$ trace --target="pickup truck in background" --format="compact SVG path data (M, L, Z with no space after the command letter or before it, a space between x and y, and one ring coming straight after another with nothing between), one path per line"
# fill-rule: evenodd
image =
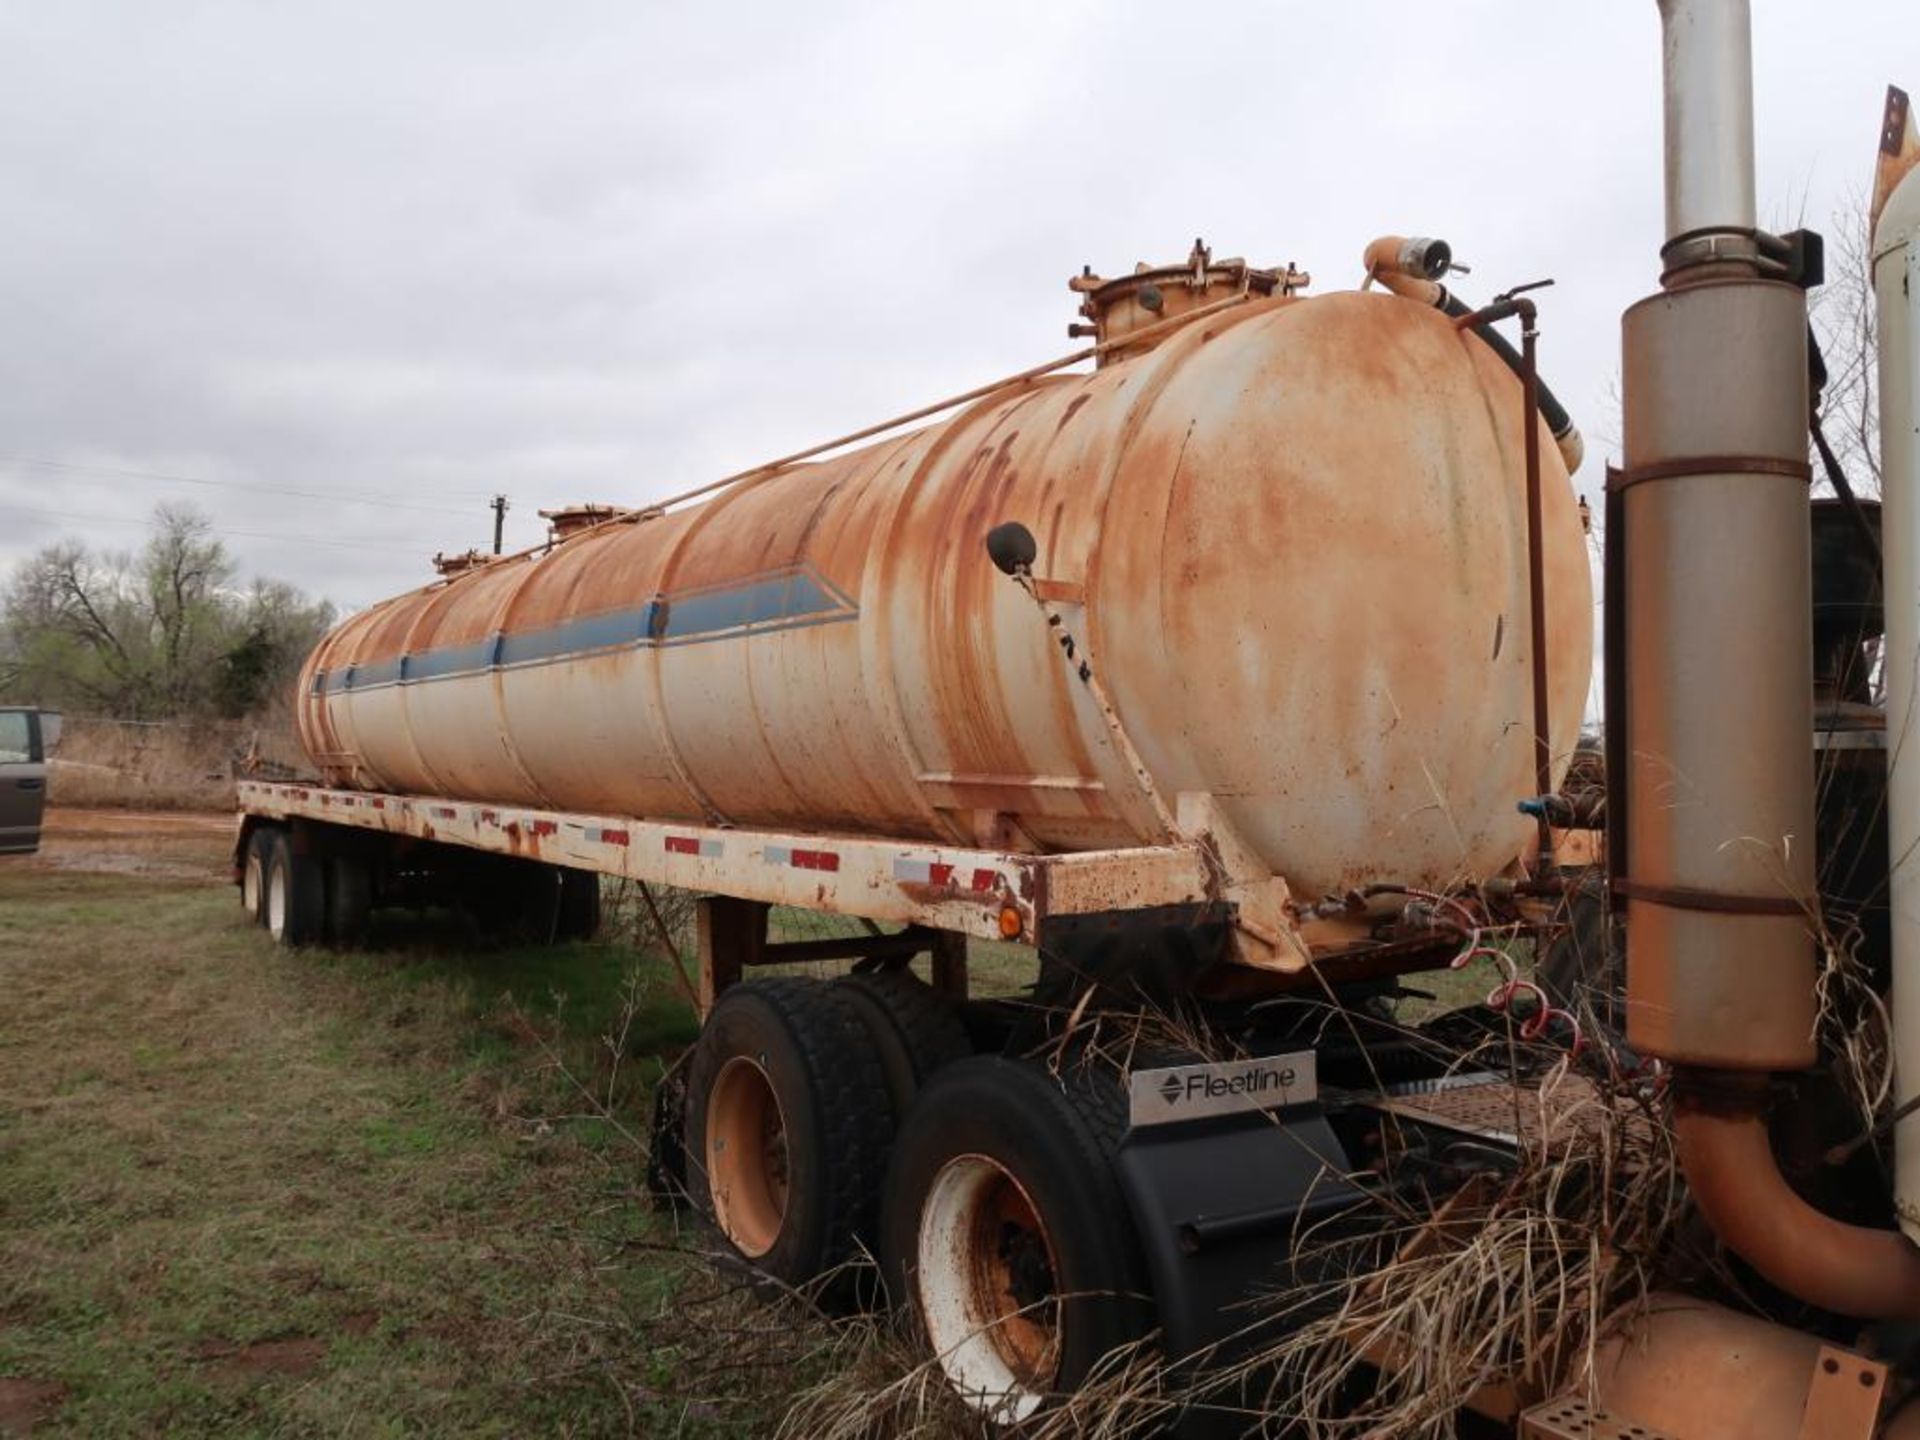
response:
M60 714L28 707L0 707L0 855L36 852L39 846L47 786L46 754L58 741Z

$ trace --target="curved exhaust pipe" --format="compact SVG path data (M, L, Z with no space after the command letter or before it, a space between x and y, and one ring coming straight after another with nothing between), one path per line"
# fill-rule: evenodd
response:
M1863 1319L1902 1319L1920 1313L1920 1251L1899 1232L1846 1224L1811 1206L1789 1187L1774 1158L1766 1119L1765 1080L1746 1077L1744 1087L1721 1076L1713 1092L1700 1089L1699 1078L1683 1075L1674 1110L1678 1157L1698 1209L1724 1244L1778 1288L1822 1309Z

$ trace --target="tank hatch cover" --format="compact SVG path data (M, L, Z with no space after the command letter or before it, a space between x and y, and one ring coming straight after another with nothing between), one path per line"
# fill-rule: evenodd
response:
M1309 286L1311 277L1290 262L1283 268L1258 268L1238 257L1216 261L1204 240L1197 238L1185 264L1154 267L1141 261L1132 274L1110 279L1095 274L1089 266L1068 281L1069 288L1083 297L1078 313L1088 322L1069 325L1070 337L1093 337L1102 345L1182 316L1244 292L1259 296L1292 295ZM1102 365L1149 350L1165 332L1159 332L1135 345L1121 345L1099 357Z

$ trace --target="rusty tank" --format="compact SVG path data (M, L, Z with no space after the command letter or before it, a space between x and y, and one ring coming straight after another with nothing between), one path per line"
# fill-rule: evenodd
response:
M1295 897L1329 896L1375 880L1439 887L1508 868L1530 840L1516 802L1534 793L1522 384L1485 341L1436 307L1380 290L1301 295L1304 275L1214 259L1198 246L1187 265L1073 280L1103 362L1089 372L1024 376L981 394L942 422L817 461L764 470L688 507L609 512L530 553L482 561L350 617L316 647L299 682L298 729L311 758L333 784L613 815L894 836L1047 852L1119 848L1165 841L1168 812L1137 784L1031 597L994 569L983 541L997 523L1021 521L1037 540L1033 581L1064 610L1161 796L1204 794ZM1565 466L1544 427L1540 436L1548 680L1554 751L1571 755L1589 686L1593 610L1583 529Z

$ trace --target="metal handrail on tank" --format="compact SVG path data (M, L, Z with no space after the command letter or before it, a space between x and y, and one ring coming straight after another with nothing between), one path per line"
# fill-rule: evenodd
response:
M743 482L771 478L797 464L995 394L1115 350L1127 348L1244 303L1255 297L1244 278L1240 289L1232 295L1108 341L1104 341L891 418L632 510L576 529L568 538L597 533L612 526L637 524L663 516L669 509ZM498 557L502 560L523 559L550 550L552 541Z

